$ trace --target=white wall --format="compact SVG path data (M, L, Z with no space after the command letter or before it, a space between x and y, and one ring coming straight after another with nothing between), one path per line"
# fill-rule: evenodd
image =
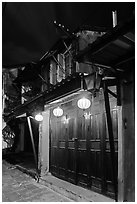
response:
M49 171L49 122L50 114L50 110L47 110L42 113L43 117L43 120L39 127L39 164L38 162L39 167L41 170L41 176L42 176L48 173Z

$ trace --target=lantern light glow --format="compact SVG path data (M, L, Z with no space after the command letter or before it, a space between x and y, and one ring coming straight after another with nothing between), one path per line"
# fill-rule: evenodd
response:
M40 113L35 116L35 120L39 121L40 123L43 119L43 117Z
M79 108L84 110L89 108L91 104L91 101L88 99L84 97L80 99L79 99L77 103L77 104Z
M58 107L54 109L53 112L54 116L59 117L63 115L63 110L59 107Z

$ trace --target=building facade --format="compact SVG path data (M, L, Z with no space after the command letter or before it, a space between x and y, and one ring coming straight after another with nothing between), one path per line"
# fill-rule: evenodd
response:
M35 145L38 161L38 168L42 176L51 173L60 178L111 197L118 201L134 201L135 191L135 163L134 158L135 154L134 140L135 142L134 125L134 31L134 23L133 19L125 24L119 25L110 32L106 33L99 31L81 30L74 36L70 38L62 39L52 48L38 64L31 64L32 68L22 70L21 74L15 79L16 84L22 80L22 86L27 87L26 96L23 90L23 96L22 104L11 111L7 117L9 119L25 113L32 116L41 110L43 117L43 121L38 125L34 124L32 128L37 128L35 139ZM90 106L86 107L87 102L83 101L79 107L78 101L83 98L88 99ZM25 128L22 128L21 139L24 145L26 141L24 132ZM25 127L22 121L20 127ZM22 151L26 150L22 144ZM27 95L32 96L27 100ZM28 75L29 71L33 75Z

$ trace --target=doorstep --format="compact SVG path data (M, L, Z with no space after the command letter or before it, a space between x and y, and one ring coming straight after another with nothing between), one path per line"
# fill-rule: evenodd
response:
M54 176L49 173L49 174L46 175L42 177L40 177L40 183L41 183L53 190L75 201L76 202L114 202L116 201L110 198L100 194L87 189L81 187L68 182L60 179Z

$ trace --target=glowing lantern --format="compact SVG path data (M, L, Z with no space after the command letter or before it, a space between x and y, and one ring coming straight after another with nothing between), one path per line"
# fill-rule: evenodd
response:
M77 103L77 104L79 108L84 110L89 108L91 104L90 100L84 97L80 99L79 99Z
M59 117L63 115L63 110L59 107L58 107L54 109L53 112L54 116Z
M35 120L39 121L39 122L43 120L43 117L40 113L35 116Z

